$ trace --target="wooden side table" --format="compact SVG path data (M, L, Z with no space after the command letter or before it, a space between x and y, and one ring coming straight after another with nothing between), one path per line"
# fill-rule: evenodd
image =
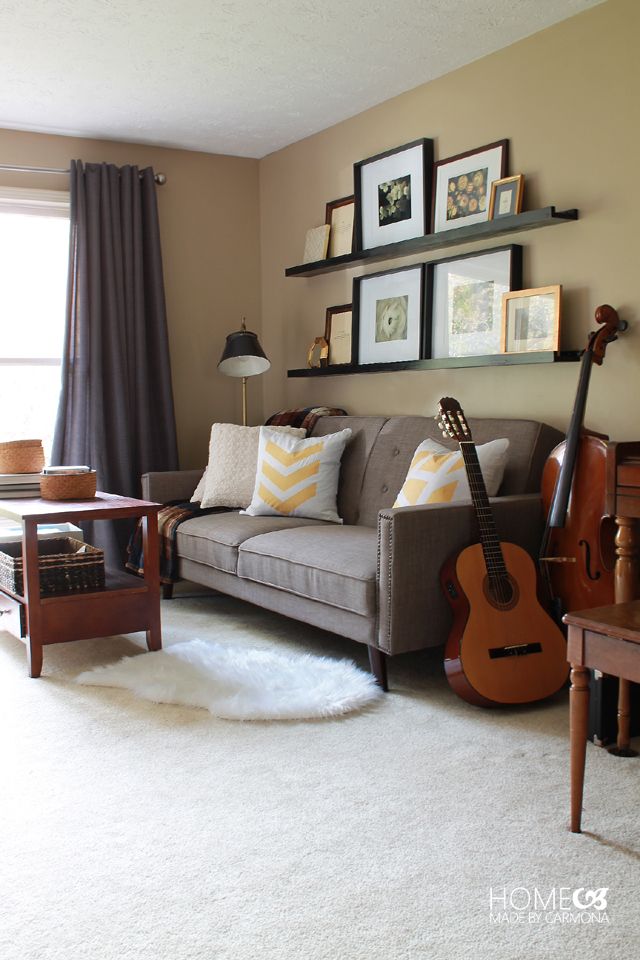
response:
M159 650L161 646L159 565L157 514L161 504L99 492L94 499L79 501L47 501L39 498L11 500L0 500L0 515L21 521L23 525L22 551L24 568L24 595L20 596L0 587L0 626L26 642L29 677L39 677L42 669L43 647L50 644L145 630L149 650ZM106 571L106 586L104 590L72 594L62 594L41 598L38 565L37 524L76 520L113 520L126 518L143 518L144 581L122 571Z
M640 682L640 601L632 601L569 614L563 618L568 627L568 659L571 665L570 717L571 785L571 817L570 828L572 832L581 832L581 821L588 726L589 684L589 669L596 669L628 681Z

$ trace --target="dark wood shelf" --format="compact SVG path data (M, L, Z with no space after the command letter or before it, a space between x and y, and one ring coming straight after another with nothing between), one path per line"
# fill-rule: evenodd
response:
M426 370L492 366L498 366L566 362L577 362L581 355L581 351L565 351L561 352L545 351L546 352L456 357L358 365L343 364L324 367L293 369L286 372L289 378L317 377L411 370Z
M578 220L578 209L556 211L555 205L547 207L464 227L443 231L315 262L293 266L285 269L285 277L312 277L340 270L347 269L360 264L372 263L422 253L441 250L477 240L490 239L509 234Z

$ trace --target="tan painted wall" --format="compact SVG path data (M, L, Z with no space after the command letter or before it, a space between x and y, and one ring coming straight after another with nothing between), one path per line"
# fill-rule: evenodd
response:
M322 402L343 406L353 414L433 413L442 393L457 396L470 415L535 417L565 429L574 402L578 364L355 375L318 380L286 380L286 368L305 366L308 344L324 330L325 307L351 301L351 273L342 272L314 279L284 279L284 267L301 261L306 228L324 221L324 202L352 192L352 162L420 137L436 139L436 156L441 158L506 137L511 141L511 171L526 174L526 207L580 208L580 222L516 235L499 241L523 244L525 287L561 283L565 287L563 346L570 350L584 347L596 305L609 301L630 323L630 330L609 348L604 366L593 371L587 414L587 424L621 440L640 437L640 282L640 205L638 183L640 150L638 42L640 38L640 4L635 0L612 0L605 4L379 106L264 159L260 164L263 319L263 344L275 367L264 379L265 409ZM440 253L442 257L473 249L465 246ZM389 262L390 267L411 263L412 259ZM384 264L358 272L377 272Z
M239 327L244 314L251 329L260 329L258 193L258 161L146 146L0 130L0 163L67 168L71 159L150 165L166 174L168 182L157 190L160 215L173 380L181 463L182 467L194 467L206 463L209 428L213 420L241 421L240 382L218 374L216 368L226 334ZM0 171L0 185L65 189L69 182L63 176L19 175ZM262 412L261 391L250 384L250 421L260 422Z

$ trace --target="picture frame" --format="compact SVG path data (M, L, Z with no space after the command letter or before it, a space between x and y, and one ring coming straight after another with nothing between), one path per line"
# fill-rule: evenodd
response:
M429 231L430 217L431 181L433 162L433 140L422 138L354 163L355 220L356 224L355 250L366 250L412 238L422 236Z
M432 208L433 212L432 229L434 233L458 228L486 221L489 216L489 191L492 182L506 177L508 165L508 149L509 141L505 139L435 162L434 169Z
M513 291L503 296L502 334L501 351L505 354L554 351L559 351L561 314L562 285L551 285L545 287Z
M353 195L326 202L326 216L325 223L330 226L328 253L328 258L332 258L352 254L354 245L355 211L355 199Z
M328 344L328 366L350 364L352 360L353 346L353 305L351 303L328 307L326 311L325 330L324 337Z
M422 359L425 351L424 307L425 303L425 276L424 263L411 266L355 278L353 282L353 339L352 362L359 365L382 363L392 363Z
M522 287L522 247L514 244L433 262L428 265L430 299L427 312L427 337L430 344L430 357L435 358L498 355L502 352L502 335L503 295Z
M498 219L502 217L515 215L520 213L522 209L524 186L524 174L519 174L493 181L491 188L489 207L489 220Z

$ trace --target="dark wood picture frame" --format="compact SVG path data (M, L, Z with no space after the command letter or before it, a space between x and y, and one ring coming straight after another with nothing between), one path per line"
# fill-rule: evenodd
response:
M518 174L493 181L491 185L491 191L489 205L489 220L498 219L505 216L510 216L518 214L522 211L523 198L524 192L524 174ZM512 201L509 206L509 209L503 212L499 212L501 194L509 192L512 197Z
M431 233L441 232L445 229L453 229L471 222L482 222L489 219L489 191L493 180L505 178L507 174L509 154L509 139L504 139L434 162L432 186L431 211ZM468 215L456 220L450 221L446 228L437 229L438 223L437 218L439 210L438 199L438 189L439 173L449 166L454 166L460 161L467 160L492 150L500 150L501 154L499 162L499 177L491 177L485 185L486 207L486 215L480 217L485 211L478 211L478 220L470 221ZM449 194L447 190L445 197Z
M355 232L354 245L355 252L364 250L363 241L362 216L363 208L362 174L364 167L393 156L399 155L418 146L422 146L422 161L420 168L423 180L423 203L420 208L422 216L422 232L414 235L418 236L428 234L431 220L430 209L432 190L432 180L434 145L433 140L428 138L421 138L388 150L354 163ZM381 238L380 243L366 248L375 249L379 246L384 246L389 242L397 242L397 240L387 241Z
M346 363L351 363L353 355L353 332L354 328L353 321L353 303L328 307L326 310L325 327L324 337L328 344L329 351L327 365L330 366L340 366ZM331 362L331 343L332 321L334 316L351 312L351 347L348 360L336 362Z
M378 363L390 364L396 362L399 366L404 363L427 358L427 344L425 319L426 313L426 307L429 301L429 280L425 263L419 263L353 278L353 295L352 304L353 308L352 339L352 365L359 366L374 366ZM377 278L409 272L420 270L419 319L418 357L412 358L406 358L394 361L385 360L375 361L367 361L361 365L359 347L360 331L362 323L361 312L361 305L362 301L361 292L362 284Z
M516 244L510 244L472 252L463 255L453 256L430 262L425 265L427 275L425 283L428 298L425 302L425 342L426 358L434 359L434 334L436 330L436 323L435 310L437 306L434 297L436 291L435 274L438 267L445 264L480 258L489 255L500 253L509 252L509 291L519 290L523 284L523 246ZM460 359L466 356L492 356L500 354L500 349L502 333L502 303L498 314L495 318L498 324L498 346L494 354L463 354Z
M353 253L355 244L355 225L356 221L355 210L355 197L353 194L326 203L325 223L330 226L331 230L329 237L329 242L328 255L329 259L339 256L346 256ZM334 210L353 204L354 209L351 236L351 242L349 251L337 254L332 251L332 236L334 227L332 221Z

